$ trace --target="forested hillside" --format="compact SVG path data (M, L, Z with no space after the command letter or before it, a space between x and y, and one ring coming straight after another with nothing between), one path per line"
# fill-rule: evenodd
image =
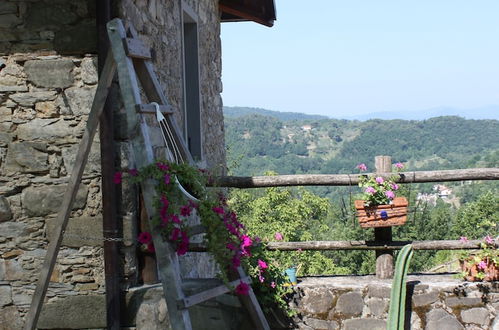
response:
M351 173L357 163L363 162L371 166L375 155L390 155L394 161L405 162L411 170L425 170L476 167L490 167L499 166L499 120L468 120L458 117L438 117L420 121L388 120L350 121L346 120L322 119L285 120L267 116L250 114L238 117L225 117L226 137L226 145L228 149L228 164L234 175L257 175L269 170L276 171L280 174L315 173Z
M232 175L261 175L269 171L280 174L319 173L357 173L355 166L360 163L367 163L369 170L373 170L375 155L391 155L393 162L404 162L406 171L468 168L475 167L499 167L499 120L468 120L458 117L437 117L422 121L382 120L356 121L308 118L297 120L295 114L291 117L276 115L272 112L265 116L245 112L245 115L239 116L233 113L225 118L228 164ZM289 231L285 240L373 240L373 230L362 229L357 225L352 203L360 188L353 187L318 187L303 189L270 188L266 189L232 190L231 202L253 234L272 240L273 231L282 230L295 225L302 229ZM406 225L394 228L394 240L413 240L458 239L462 236L479 239L487 234L493 237L498 236L499 210L498 196L499 190L499 181L449 182L437 186L433 183L404 185L400 193L409 199L409 219ZM311 263L318 258L311 252L300 256L309 267L303 274L352 273L372 273L374 269L374 253L361 251L329 252L323 253L334 263L323 266ZM289 207L280 207L283 202L296 206L304 199L324 202L324 196L329 202L327 210L320 218L300 223ZM412 262L412 271L428 270L439 264L456 258L456 253L449 251L417 251ZM277 262L286 263L290 256L284 253L273 256ZM444 189L450 193L444 197L441 193ZM274 212L281 209L289 210L285 212Z

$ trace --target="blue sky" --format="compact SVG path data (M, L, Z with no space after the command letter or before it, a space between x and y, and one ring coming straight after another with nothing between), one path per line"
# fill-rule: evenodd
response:
M224 93L224 105L259 107L273 110L299 112L340 117L376 112L393 111L416 111L439 107L472 108L499 104L499 0L423 0L413 1L363 0L316 0L312 1L276 0L277 20L271 29L255 23L222 23L222 58Z

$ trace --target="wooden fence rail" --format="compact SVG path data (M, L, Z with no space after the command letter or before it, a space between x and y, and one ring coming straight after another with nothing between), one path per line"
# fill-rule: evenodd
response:
M412 244L414 250L473 250L480 249L480 244L484 240L471 240L467 242L463 242L456 240L442 240L420 241L377 241L352 240L348 241L313 241L291 242L270 242L266 244L266 249L271 250L287 251L308 250L322 251L331 250L400 250L405 244ZM191 243L189 247L189 251L196 252L206 252L206 246L202 243ZM497 249L499 246L499 242L496 241L494 244Z
M361 174L319 174L297 175L257 176L250 177L232 176L224 176L216 178L214 185L223 187L244 188L256 188L286 186L343 186L358 185L360 175L373 175L373 173ZM473 168L471 169L443 170L435 171L420 171L393 173L382 173L377 175L388 177L395 175L399 176L397 182L402 183L413 183L436 182L478 180L499 180L499 168Z

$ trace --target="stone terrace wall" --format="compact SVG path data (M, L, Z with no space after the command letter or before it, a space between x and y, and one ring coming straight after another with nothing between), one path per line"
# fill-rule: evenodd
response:
M386 280L378 280L373 276L359 276L355 277L304 278L298 285L295 299L292 305L299 315L296 327L303 330L322 329L366 330L385 329L390 296L391 282ZM454 279L449 275L430 275L426 276L408 276L408 302L406 306L410 306L410 310L406 311L406 325L411 324L406 328L414 330L455 330L464 329L483 330L488 329L499 330L499 286L497 282L489 283L472 283Z

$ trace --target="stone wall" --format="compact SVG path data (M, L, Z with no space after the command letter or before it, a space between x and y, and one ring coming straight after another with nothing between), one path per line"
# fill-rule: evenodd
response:
M37 0L23 1L11 0L0 2L0 61L5 65L0 74L0 329L19 329L30 302L58 211L86 122L97 83L96 58L95 0ZM57 326L50 323L50 316L64 311L53 306L65 305L102 306L104 287L100 182L100 148L97 133L47 294L47 309L41 314L47 328ZM153 48L154 62L165 93L176 111L177 119L181 122L182 84L180 0L123 0L116 2L121 17L131 20L147 44ZM201 110L205 163L208 167L224 168L225 160L221 99L220 32L218 17L218 0L191 1L191 6L199 17L200 41ZM122 247L125 270L123 283L124 289L138 284L135 241L137 221L136 198L132 189L123 185L122 215L125 236ZM213 264L206 259L188 256L184 268L186 275L197 277L213 273ZM117 131L118 158L125 166L127 162L127 142ZM103 314L96 314L93 319L99 319L98 326L89 317L87 327L101 327ZM193 269L192 264L203 265Z
M295 299L291 306L298 312L295 327L303 330L322 329L369 330L386 329L386 323L390 297L391 281L377 279L373 276L362 276L348 277L337 276L320 278L303 278L296 288ZM466 329L483 330L488 329L499 330L499 292L499 283L478 283L464 282L454 278L450 275L436 275L414 276L408 276L406 323L411 330L437 330Z

